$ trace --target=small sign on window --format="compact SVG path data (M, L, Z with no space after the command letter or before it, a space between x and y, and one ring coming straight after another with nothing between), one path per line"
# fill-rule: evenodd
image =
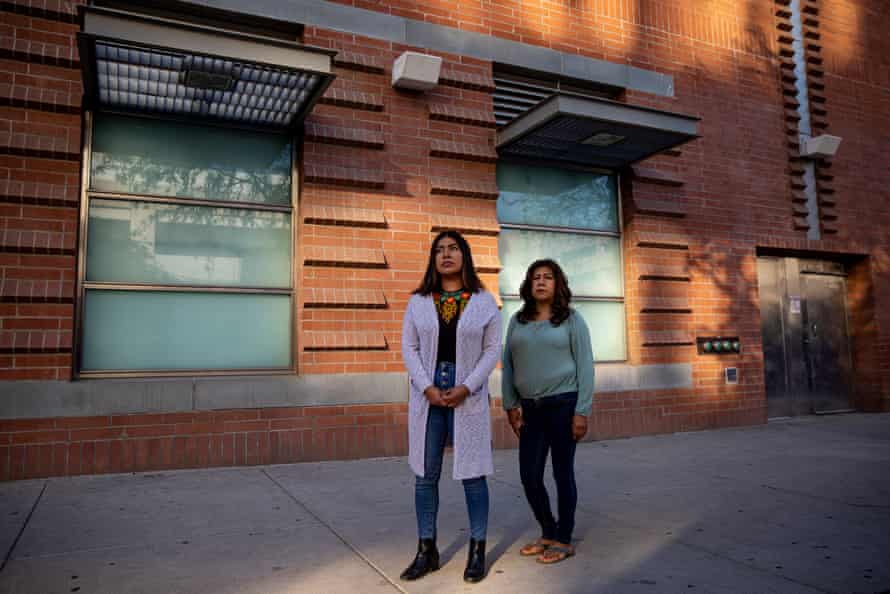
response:
M789 312L792 314L799 315L801 312L801 300L800 296L793 295L789 297Z

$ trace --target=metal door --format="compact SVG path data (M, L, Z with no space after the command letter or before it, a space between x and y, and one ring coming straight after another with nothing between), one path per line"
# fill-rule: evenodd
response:
M852 369L846 305L846 284L844 276L812 273L805 272L800 276L804 299L804 350L807 367L811 404L814 412L824 412L850 409L850 381Z
M786 292L782 267L783 261L777 258L758 258L758 272L765 381L768 417L792 416L792 398L789 390L788 371L785 349L785 322L782 304Z
M852 369L846 305L846 283L842 265L836 262L780 257L759 257L758 268L765 380L768 416L772 418L850 409Z

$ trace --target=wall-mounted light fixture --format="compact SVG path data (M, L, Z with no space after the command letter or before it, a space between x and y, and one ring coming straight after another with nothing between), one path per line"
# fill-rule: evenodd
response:
M698 354L739 354L741 350L741 343L738 336L732 337L697 337L696 341L697 345Z
M819 136L807 138L802 144L801 151L802 156L813 158L828 158L833 157L836 153L842 140L842 137L824 134Z

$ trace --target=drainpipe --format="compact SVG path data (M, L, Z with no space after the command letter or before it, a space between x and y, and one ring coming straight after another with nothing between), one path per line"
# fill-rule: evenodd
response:
M800 118L798 126L800 146L805 148L807 140L812 136L810 114L808 80L806 69L806 60L804 42L801 0L791 0L788 7L791 13L793 58L797 92L796 99L798 103L797 112ZM808 239L817 240L821 238L818 196L816 182L815 162L808 159L803 162L804 173L803 178L805 185L804 192L807 198L807 220L809 227L807 234Z

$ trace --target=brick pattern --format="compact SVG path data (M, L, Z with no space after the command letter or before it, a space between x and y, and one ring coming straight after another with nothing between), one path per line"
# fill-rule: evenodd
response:
M341 245L378 250L386 255L386 267L326 266L303 266L302 289L384 290L387 302L386 308L361 309L348 307L304 307L298 314L301 338L307 333L374 332L383 334L389 347L385 350L305 350L302 339L298 365L301 373L359 373L403 370L400 352L402 315L409 296L421 280L428 259L431 225L442 217L464 216L492 224L497 221L492 195L497 196L493 163L429 157L431 142L444 141L468 144L491 143L492 129L429 118L430 104L445 104L467 110L491 112L491 93L441 84L427 93L411 93L392 88L389 77L378 73L343 68L336 73L342 89L380 97L382 111L371 111L360 106L319 104L308 119L312 124L373 130L383 135L383 149L356 146L316 145L306 147L303 164L357 169L374 172L383 183L375 187L333 184L305 184L301 193L301 209L310 205L367 209L383 213L387 228L302 224L298 232L302 250ZM373 56L387 68L403 51L413 49L307 26L305 42L335 50ZM491 65L464 57L443 55L443 69L490 76ZM475 257L496 256L498 239L490 235L473 235L468 237ZM439 194L435 179L462 181L446 185L450 194Z
M439 178L430 178L430 193L435 194L474 197L497 200L499 193L496 183L491 182L477 181L458 179Z
M676 330L664 330L660 331L649 331L643 333L643 345L690 345L694 343L692 336L685 332Z
M10 420L0 421L0 480L216 466L236 466L399 455L407 450L407 410L404 404L337 406L183 412L177 413Z
M387 346L385 335L379 332L317 332L311 331L303 334L303 348L308 351L361 350L385 350Z
M430 155L435 157L492 163L497 162L497 154L491 146L465 143L461 143L444 140L433 140L430 144Z
M496 121L493 112L484 110L473 110L457 107L447 104L430 104L429 111L431 119L458 123L486 128L496 128Z
M345 167L332 167L317 165L306 165L304 171L304 182L308 184L325 184L365 188L383 188L385 181L384 176L378 171Z
M385 65L380 57L352 51L338 51L332 62L336 67L378 74L383 74L385 71Z
M443 68L440 73L439 84L452 87L477 91L485 93L493 93L495 89L495 84L490 72L468 72L452 68Z
M689 266L685 263L681 265L669 265L657 263L639 263L636 267L639 280L673 280L686 281L690 280Z
M72 303L74 296L74 281L38 280L9 278L6 272L0 282L0 303ZM24 256L16 256L8 259L15 264L23 261ZM71 267L66 266L63 270Z
M688 249L689 241L688 237L678 234L670 233L648 232L639 232L636 236L636 244L640 247L646 247L668 249Z
M386 267L387 262L383 251L374 249L358 248L339 246L307 246L304 250L304 264L308 266L334 266L357 267Z
M478 272L488 272L490 273L499 272L501 268L501 264L497 255L485 254L478 255L474 254L474 265Z
M647 214L659 216L682 217L686 216L686 208L685 204L675 201L667 200L660 200L652 198L641 198L639 197L634 199L634 204L636 211L643 214Z
M76 25L47 19L35 18L9 11L4 13L3 19L4 23L0 27L0 54L3 58L35 63L73 68L80 68L75 40L75 36L78 29Z
M76 115L47 113L13 108L0 108L0 154L36 157L48 159L58 159L80 162L80 118Z
M387 456L404 456L407 452L407 404L371 404L344 406L290 407L244 410L197 411L163 414L143 414L6 420L0 421L0 481L50 477L211 467L277 464ZM719 403L707 402L676 389L656 392L597 394L587 440L599 440L627 436L751 424L765 422L765 407L750 407L744 399L728 399ZM491 403L493 445L497 448L516 448L517 442L508 425L498 398Z
M384 141L382 133L374 130L350 127L326 126L307 121L305 128L305 139L314 142L379 149L384 148Z
M76 43L76 2L30 1L0 2L0 174L0 380L66 380L71 378L75 256L78 219L81 129L80 104L82 89Z
M374 227L385 228L387 225L384 213L380 210L364 209L313 204L302 209L303 220L307 223L323 225L340 225L358 227Z
M345 308L370 309L387 308L387 302L384 292L379 289L375 290L332 288L318 288L310 287L303 292L304 306L308 307Z
M72 344L71 330L36 330L32 329L10 330L0 330L0 353L33 352L49 352L70 351ZM22 324L28 324L29 320L18 318L17 323ZM57 325L61 322L57 319L51 319L49 323ZM30 325L34 325L36 321L30 321ZM4 320L4 327L8 322Z
M73 24L77 22L77 7L87 3L83 0L5 0L0 3L0 11L30 16L47 20Z
M683 186L683 181L677 177L672 175L666 171L653 168L636 165L632 167L632 174L634 181L638 183L653 184L668 186Z
M500 228L496 222L481 220L473 217L451 216L443 216L436 217L432 224L431 230L436 233L443 230L454 229L464 234L473 235L488 235L495 236L499 234Z
M640 311L643 313L691 313L692 310L687 296L676 297L648 294L643 294L640 299L641 306Z
M383 100L380 95L356 91L344 87L345 83L337 78L329 87L319 101L320 104L332 105L370 111L383 111Z
M23 106L40 105L56 111L68 112L79 110L81 96L83 92L79 70L74 69L6 59L0 59L0 71L5 72L0 82L0 105Z

